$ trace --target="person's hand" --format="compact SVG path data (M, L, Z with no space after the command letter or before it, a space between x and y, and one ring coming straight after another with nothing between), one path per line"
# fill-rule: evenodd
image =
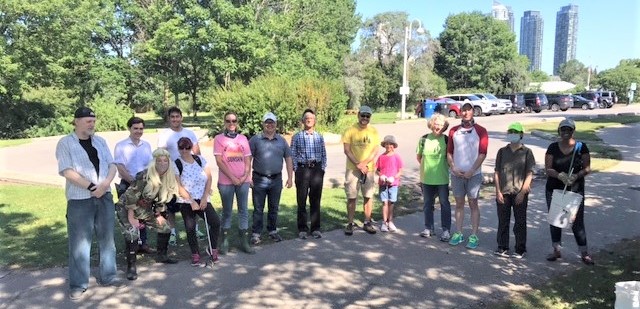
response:
M386 182L389 184L392 184L394 181L395 180L394 177L391 176L386 178Z
M110 184L99 183L99 184L95 186L95 190L91 191L91 196L98 198L100 198L106 193L109 188Z
M364 174L367 174L368 170L368 167L366 163L362 162L358 163L357 166L358 170Z
M471 171L464 172L462 176L463 177L466 179L471 179L469 178L473 177L475 171L469 170Z
M292 186L292 182L291 178L288 178L286 182L286 188L291 188Z
M243 180L241 176L241 178L238 178L234 176L233 175L232 182L235 186L237 186L241 185Z
M202 210L206 209L208 202L207 204L207 200L208 199L204 198L202 199L201 200L199 206L200 206L199 209Z
M194 200L191 200L190 205L193 211L198 211L200 209L200 205Z
M386 183L387 181L387 177L384 175L380 175L379 179L380 179L381 182Z
M166 222L166 218L165 220L164 216L160 215L156 217L158 224L158 226L163 226Z
M562 181L565 185L571 185L571 183L569 181L569 175L567 173L563 172L562 172L560 173L559 173L557 178Z
M500 192L496 192L496 201L500 204L504 204L504 197L502 193Z
M577 174L572 174L572 175L568 177L569 185L572 185L577 179L578 178Z
M133 227L137 229L140 229L140 224L139 220L131 217L129 217L128 220L129 224Z

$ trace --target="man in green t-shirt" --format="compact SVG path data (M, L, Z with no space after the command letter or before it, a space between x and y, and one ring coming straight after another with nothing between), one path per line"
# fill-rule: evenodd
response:
M379 135L376 129L369 125L372 114L372 109L367 106L361 106L358 115L358 122L346 130L342 136L342 142L344 146L344 152L347 158L346 164L345 181L345 190L347 197L347 202L348 222L344 231L345 235L351 236L353 234L355 210L358 191L361 191L364 200L363 205L365 219L363 229L370 234L376 234L376 229L371 222L372 204L372 200L375 184L374 180L375 176L375 169L374 165L378 156L380 141Z

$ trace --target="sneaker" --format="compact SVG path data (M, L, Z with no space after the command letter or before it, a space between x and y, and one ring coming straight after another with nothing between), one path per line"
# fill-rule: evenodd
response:
M581 254L581 258L584 264L589 265L594 265L595 263L592 258L588 253L585 252Z
M380 226L380 231L383 232L389 232L389 228L386 222L382 222Z
M519 253L515 252L511 257L517 259L521 259L525 257L526 253L526 252Z
M561 254L559 250L554 250L553 253L549 254L546 259L548 260L546 261L556 261L556 260L561 258Z
M305 240L303 239L307 239L307 233L303 231L302 232L298 232L300 233L298 234L299 238Z
M371 222L365 222L363 226L363 230L370 234L376 234L377 230L376 229Z
M206 253L210 256L211 260L211 262L215 264L215 263L219 262L218 250L217 249L213 249L213 252L207 248L205 249Z
M273 231L269 233L269 238L275 242L279 242L283 240L281 236L276 232L278 231Z
M395 232L397 231L397 227L395 226L393 222L389 222L388 224L388 228L390 232Z
M349 223L345 226L344 230L344 234L348 236L349 236L353 235L354 225L353 223Z
M256 233L253 233L251 238L251 242L253 245L257 245L261 243L261 241L260 234Z
M123 281L117 278L115 278L110 281L111 282L104 283L100 283L101 286L106 287L121 287L126 285L127 284Z
M440 237L440 241L445 242L449 242L449 241L451 238L450 232L448 230L444 230Z
M173 246L176 246L177 245L176 234L171 234L169 240L169 244Z
M506 258L510 257L509 251L501 248L499 248L494 251L494 255L501 257ZM515 257L515 254L514 255Z
M451 238L449 242L449 244L454 246L458 245L464 241L464 237L462 233L458 232L455 232Z
M76 290L71 290L69 293L69 299L72 300L79 300L83 296L86 291L86 289L74 289Z
M470 249L474 249L478 247L478 241L479 241L478 237L474 234L473 234L469 236L468 241L466 247L466 248Z
M318 239L322 238L322 234L319 230L315 230L317 231L312 232L312 236L313 238Z
M198 254L192 254L191 262L191 266L198 267L200 266L200 255Z
M196 234L199 240L204 240L206 237L206 235L202 232L200 230L196 230Z
M425 238L429 238L433 235L432 234L431 230L427 229L424 229L421 233L420 231L420 236Z

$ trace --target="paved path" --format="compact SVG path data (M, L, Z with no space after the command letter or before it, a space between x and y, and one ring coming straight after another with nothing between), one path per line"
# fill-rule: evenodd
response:
M369 235L360 230L348 238L339 230L327 232L321 240L293 240L259 247L255 256L233 253L222 258L213 271L193 268L185 261L169 266L155 264L139 267L139 279L122 288L98 287L92 278L88 295L75 304L67 299L66 268L35 270L0 270L0 308L94 308L182 308L186 307L247 308L273 307L288 308L359 308L382 307L443 308L480 307L487 302L508 297L511 292L528 289L531 283L542 281L562 269L581 267L577 247L571 233L564 233L565 257L561 262L549 263L544 258L550 247L542 180L537 180L534 185L528 215L528 257L522 260L496 258L490 253L495 246L496 218L494 202L490 199L481 200L480 247L476 250L450 246L435 239L420 238L417 234L423 227L423 219L420 213L397 218L398 233ZM604 129L600 135L603 140L621 150L624 160L614 168L588 176L585 218L589 245L594 250L621 239L638 236L637 222L640 222L639 192L640 176L640 124ZM55 174L56 164L53 155L57 138L44 138L33 144L0 149L1 177L28 175L21 180L57 183L62 178ZM412 121L378 127L382 135L394 131L400 145L399 150L407 162L415 162L413 153L418 136L424 132L424 122ZM491 163L500 144L505 126L519 115L478 118L489 130L492 143L484 171L491 171ZM330 162L338 162L326 174L339 184L344 163L341 145L330 146ZM527 135L525 142L533 148L539 165L549 141ZM111 146L123 133L104 133ZM546 118L557 113L543 113Z

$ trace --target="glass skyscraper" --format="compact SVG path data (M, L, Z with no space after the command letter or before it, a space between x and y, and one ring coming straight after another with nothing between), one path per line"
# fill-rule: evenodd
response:
M557 12L556 21L555 43L554 52L553 74L557 75L561 65L576 58L577 35L578 23L578 5L569 5L561 8L561 10Z
M525 11L523 17L521 18L520 39L520 48L519 53L528 57L530 62L529 71L540 70L542 61L541 62L542 51L543 29L544 22L539 11Z

